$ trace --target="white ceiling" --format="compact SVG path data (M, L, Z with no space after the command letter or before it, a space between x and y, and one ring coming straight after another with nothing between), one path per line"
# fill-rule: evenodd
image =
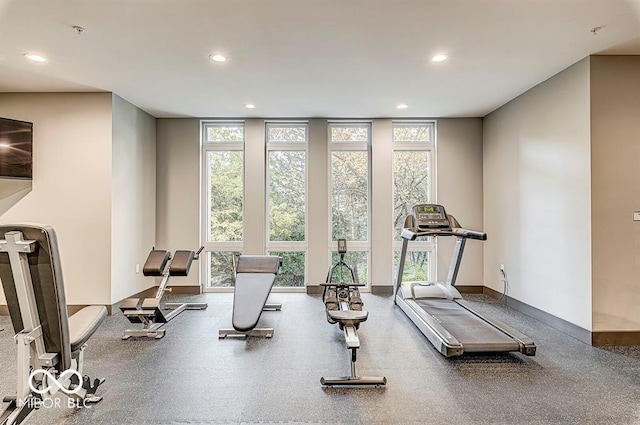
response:
M456 117L483 116L532 87L590 54L640 54L640 0L127 0L0 0L0 92L46 92L111 91L157 117ZM41 53L50 60L42 65L27 61L22 55L27 52ZM224 53L230 60L220 65L207 59L211 53ZM437 53L447 53L451 58L443 63L431 63L428 58ZM87 30L78 36L72 26L82 26ZM410 106L401 112L394 107L403 102ZM254 111L243 108L246 103L256 103ZM589 30L602 25L596 36Z

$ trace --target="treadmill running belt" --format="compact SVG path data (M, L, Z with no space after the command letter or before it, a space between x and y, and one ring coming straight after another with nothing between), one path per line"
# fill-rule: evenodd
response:
M426 312L437 319L437 321L463 345L465 352L496 352L519 351L519 343L453 301L445 299L420 299L414 301Z

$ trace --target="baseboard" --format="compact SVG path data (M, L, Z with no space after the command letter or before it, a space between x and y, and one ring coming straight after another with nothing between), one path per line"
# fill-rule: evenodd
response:
M394 291L394 286L392 285L371 285L371 294L379 296L389 296L393 295Z
M640 331L597 331L592 333L592 346L635 346L640 345Z
M483 286L475 285L455 285L455 288L462 294L483 294L484 287Z
M202 293L202 287L199 285L181 285L179 286L169 286L170 292L174 294L185 295L198 295Z
M308 285L306 288L306 293L309 295L321 295L323 292L324 288L323 286L315 285Z
M373 285L370 287L372 295L385 296L389 296L393 294L393 286L389 285ZM317 285L308 285L306 288L306 293L309 295L322 295L324 287Z
M71 316L89 305L67 305L67 312L68 316ZM107 316L111 316L113 311L116 309L113 305L105 305L105 306L107 310Z
M590 345L592 344L592 332L578 326L565 320L543 311L506 295L506 305L520 312L552 327L570 336ZM483 287L483 294L495 299L500 299L504 294L487 287Z

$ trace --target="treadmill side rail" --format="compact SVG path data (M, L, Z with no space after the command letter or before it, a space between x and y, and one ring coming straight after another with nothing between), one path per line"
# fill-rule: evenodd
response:
M481 314L474 310L463 300L455 300L458 304L481 319L490 324L513 339L518 342L520 347L519 351L528 356L535 356L536 350L535 343L525 335L508 325L493 317Z
M396 303L427 338L440 353L446 357L460 356L464 353L464 346L451 334L432 316L427 313L411 299L404 299L400 293L396 298Z

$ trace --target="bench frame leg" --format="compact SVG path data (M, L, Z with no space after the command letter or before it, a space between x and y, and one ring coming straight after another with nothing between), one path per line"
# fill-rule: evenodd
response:
M256 328L245 332L232 329L219 329L219 339L223 339L228 336L237 337L260 337L271 338L274 332L274 328Z

